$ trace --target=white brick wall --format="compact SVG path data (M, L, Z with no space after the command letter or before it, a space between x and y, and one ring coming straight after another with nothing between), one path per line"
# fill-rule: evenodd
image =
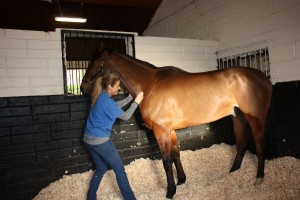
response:
M152 64L158 67L169 66L175 66L187 71L192 72L197 72L215 70L217 66L216 55L217 42L204 40L205 41L196 40L175 38L153 37L135 37L136 49L136 58L143 60Z
M61 41L60 30L50 33L35 31L14 30L6 29L0 29L0 97L21 96L52 95L64 94L62 59L61 50ZM201 41L197 40L156 37L137 37L135 38L136 50L136 56L137 58L148 62L157 66L175 66L191 72L195 72L211 70L215 69L217 65L216 60L216 56L217 42L207 40Z
M59 94L63 94L63 80L62 63L60 31L48 33L37 31L26 31L6 29L0 29L0 71L1 75L0 90L0 97L19 96L51 95Z
M144 33L144 36L153 36L196 39L203 40L215 40L220 42L217 51L229 49L254 43L259 43L267 40L272 41L268 46L271 62L271 79L273 83L287 81L300 80L300 52L299 48L300 36L300 0L194 0L189 0L185 1L179 0L164 0L152 20L148 28Z

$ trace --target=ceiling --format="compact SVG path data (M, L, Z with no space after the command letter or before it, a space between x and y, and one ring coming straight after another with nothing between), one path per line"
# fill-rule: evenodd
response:
M137 32L140 36L144 32L151 20L162 1L163 0L7 0L1 2L0 22L1 28L27 30L49 31L53 31L57 28L85 29L96 30L103 30L129 32ZM87 18L87 22L83 24L77 23L56 22L53 17L61 14L62 12L64 16L79 16Z

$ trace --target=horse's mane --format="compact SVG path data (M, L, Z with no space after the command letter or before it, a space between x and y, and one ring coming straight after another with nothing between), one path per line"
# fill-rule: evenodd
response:
M148 62L137 59L127 54L121 53L117 51L113 50L109 50L110 53L115 53L124 58L127 60L131 60L129 61L133 62L138 65L143 66L148 68L157 69L157 67L152 64Z
M110 48L105 48L101 49L97 48L93 53L90 63L92 63L98 59L99 59L101 55L105 50L110 56L113 52L114 53L131 62L133 62L138 65L142 67L148 68L161 71L175 70L185 72L187 72L183 70L173 66L157 67L152 64L148 62L137 59L127 54L118 52L117 50Z

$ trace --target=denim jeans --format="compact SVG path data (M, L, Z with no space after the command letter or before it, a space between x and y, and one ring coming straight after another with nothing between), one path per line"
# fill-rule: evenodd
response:
M107 170L108 164L113 169L116 176L117 182L122 194L123 198L126 200L134 200L136 199L132 190L129 184L127 176L125 171L124 166L118 153L116 149L111 140L109 140L102 144L96 145L92 145L85 143L88 149L91 154L96 166L96 169L93 176L91 180L87 196L87 200L96 200L96 193L98 189L100 183L103 176Z

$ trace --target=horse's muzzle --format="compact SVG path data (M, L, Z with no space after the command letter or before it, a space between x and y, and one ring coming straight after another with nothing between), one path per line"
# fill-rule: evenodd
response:
M92 87L88 86L88 85L83 83L82 85L81 83L80 89L81 93L86 97L90 97L91 95Z

